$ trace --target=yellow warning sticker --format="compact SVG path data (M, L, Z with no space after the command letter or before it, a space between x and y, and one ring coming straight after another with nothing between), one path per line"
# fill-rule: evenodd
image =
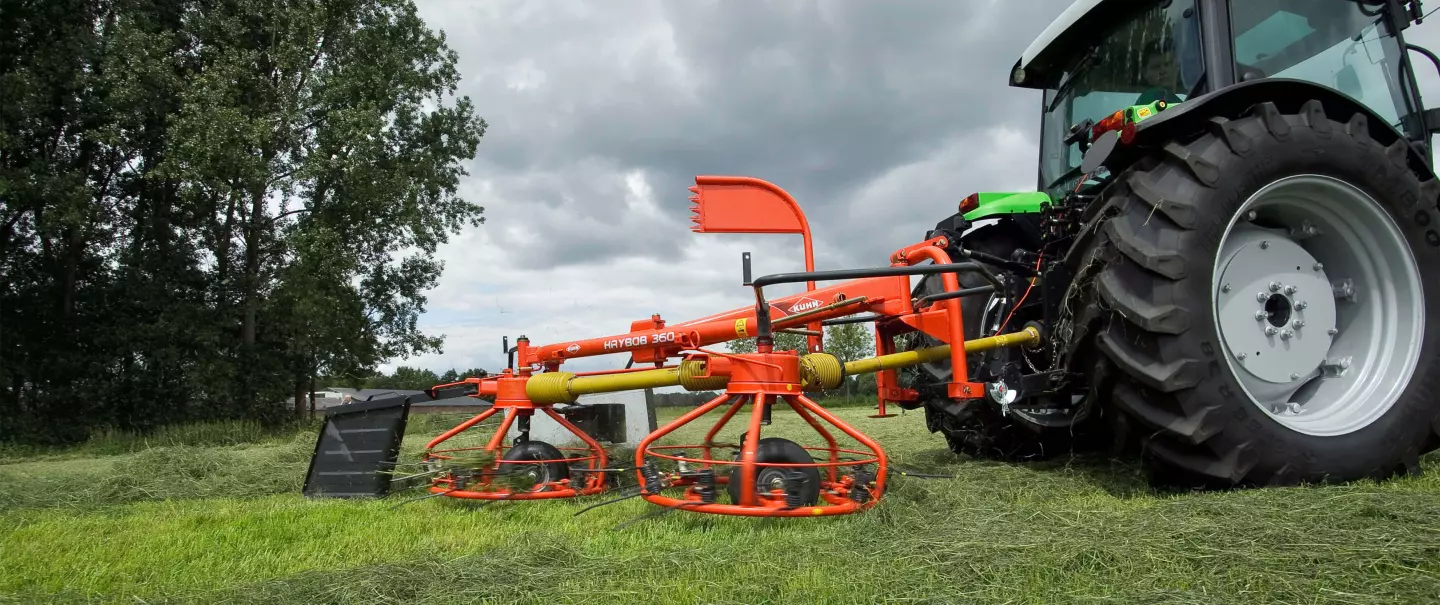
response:
M823 509L818 507L814 508L812 508L812 512L811 510L812 515L818 516L823 514Z
M735 332L738 337L748 337L746 326L747 319L742 318L735 321Z

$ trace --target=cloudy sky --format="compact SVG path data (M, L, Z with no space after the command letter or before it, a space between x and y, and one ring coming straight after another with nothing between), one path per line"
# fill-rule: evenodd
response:
M500 337L525 334L536 344L625 333L630 322L657 312L674 323L754 302L741 280L740 252L752 251L757 275L803 269L799 235L694 234L689 231L687 189L697 174L751 175L778 184L797 197L811 221L818 269L885 265L890 251L918 240L970 192L1035 188L1039 92L1005 86L1009 70L1022 51L1071 0L777 0L417 0L422 15L459 55L462 89L490 125L461 189L465 198L485 206L486 224L455 236L439 253L447 267L420 323L428 333L445 335L444 352L390 363L434 368L503 368ZM1440 48L1440 25L1430 21L1406 34L1414 41ZM618 366L623 355L573 362L575 370ZM1440 99L1440 77L1422 64L1423 91Z

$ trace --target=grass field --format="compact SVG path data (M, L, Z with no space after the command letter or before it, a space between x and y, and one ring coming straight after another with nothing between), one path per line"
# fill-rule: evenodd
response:
M942 439L925 431L919 412L877 421L865 407L845 407L835 412L883 443L895 464L908 470L954 474L954 479L893 478L887 497L870 512L847 517L768 520L705 516L680 511L613 529L655 508L637 498L575 516L576 511L605 497L546 503L505 502L482 507L440 498L391 508L413 492L378 501L310 501L298 495L315 433L276 434L244 425L180 428L145 440L112 434L83 447L59 451L0 450L0 602L235 603L877 603L1440 603L1440 459L1429 457L1426 474L1374 484L1177 494L1154 492L1124 463L1072 458L1038 464L1003 464L959 458L947 452ZM455 418L415 417L406 441L407 456ZM799 419L778 410L766 434L806 436Z

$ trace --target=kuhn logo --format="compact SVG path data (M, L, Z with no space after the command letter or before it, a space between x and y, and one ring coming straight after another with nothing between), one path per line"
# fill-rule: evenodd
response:
M807 297L799 300L792 304L789 309L789 313L798 313L814 309L819 307L823 304L821 302Z
M570 344L565 350L569 353L573 354L579 352L581 348L579 344Z

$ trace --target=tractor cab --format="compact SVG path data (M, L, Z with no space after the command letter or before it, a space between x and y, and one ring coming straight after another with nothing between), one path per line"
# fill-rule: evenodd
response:
M1417 145L1425 145L1429 134L1401 31L1421 17L1420 2L1392 0L1155 0L1148 3L1114 0L1078 0L1043 31L1013 66L1011 85L1044 91L1038 187L1056 198L1078 185L1085 148L1106 131L1119 131L1194 98L1248 82L1266 79L1295 79L1326 87L1357 101ZM1427 50L1410 47L1432 58Z

